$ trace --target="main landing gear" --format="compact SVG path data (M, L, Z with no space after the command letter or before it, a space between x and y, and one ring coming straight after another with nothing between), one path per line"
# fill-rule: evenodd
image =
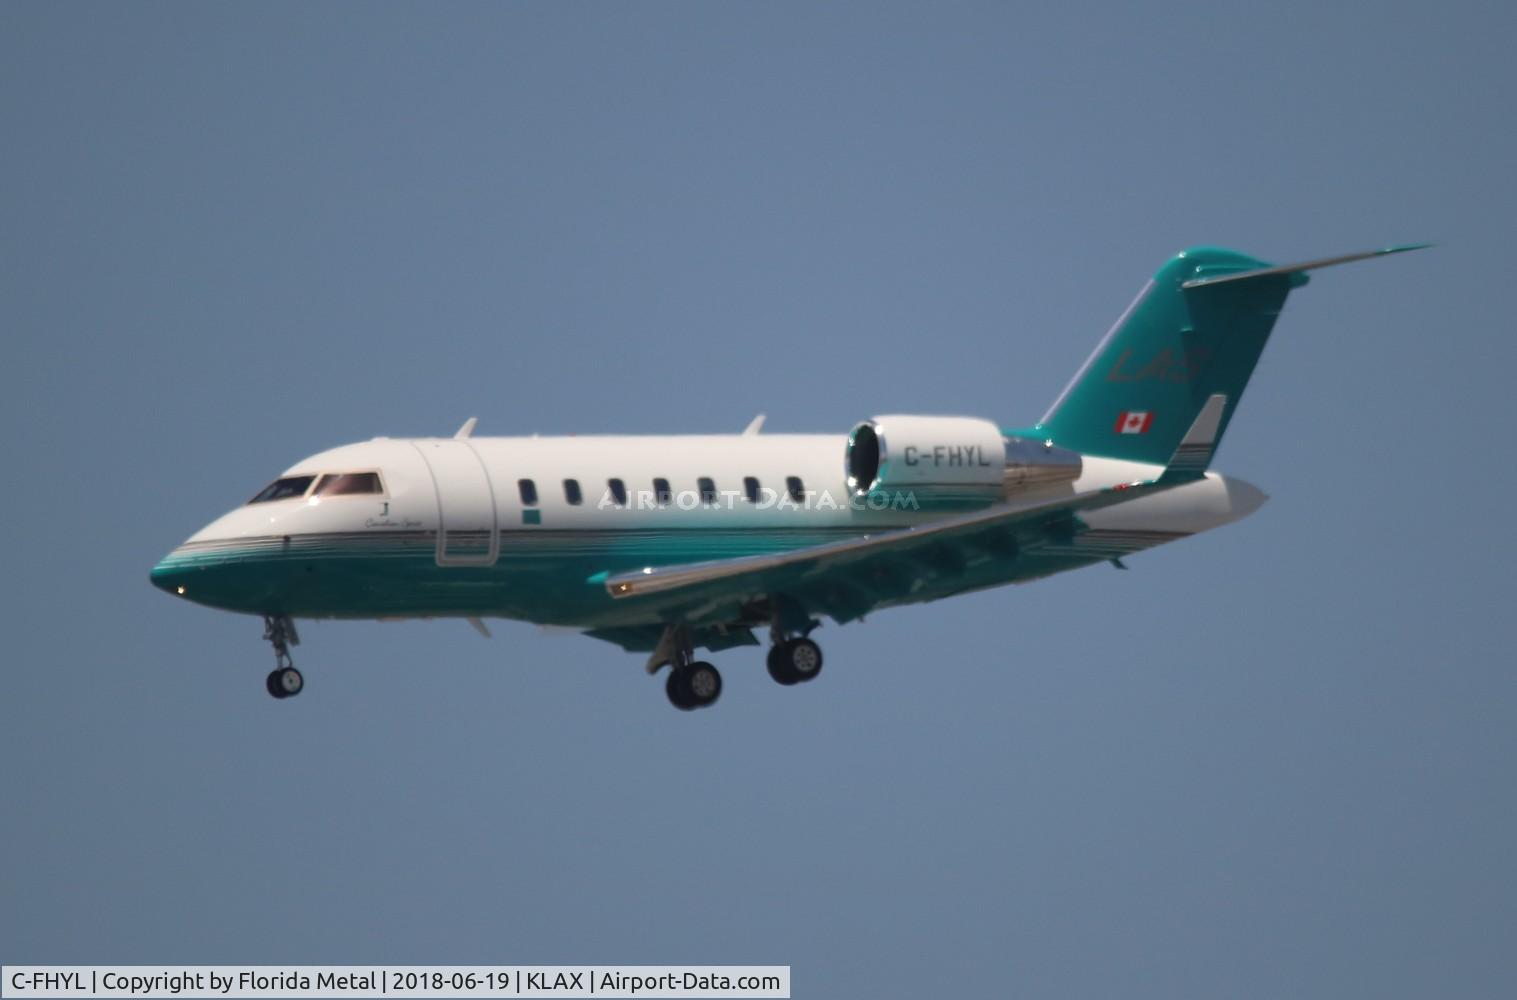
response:
M722 677L710 662L695 661L688 628L672 626L666 632L665 642L671 646L668 661L672 669L666 683L666 696L676 708L687 711L710 706L719 698L722 688Z
M823 663L821 648L813 641L805 637L778 640L772 647L767 658L767 668L771 677L781 685L790 686L812 680L820 673Z
M264 638L273 645L276 667L266 678L266 688L269 694L278 700L298 695L303 689L303 675L294 667L288 646L299 644L299 637L292 619L281 615L264 615L265 629Z
M710 662L696 661L689 631L686 627L670 625L648 665L650 674L667 662L671 669L666 681L666 694L672 705L685 712L715 704L722 691L722 676ZM823 660L821 648L805 635L791 636L776 627L772 635L774 643L767 657L768 673L777 682L788 687L813 680L821 671Z
M820 673L823 663L822 650L808 635L821 623L806 613L805 609L783 595L773 595L770 600L770 629L771 649L767 657L767 669L772 679L784 686L791 686L812 680Z
M710 662L694 661L672 669L666 683L666 693L670 701L675 707L686 711L707 707L714 703L720 695L722 687L721 675Z

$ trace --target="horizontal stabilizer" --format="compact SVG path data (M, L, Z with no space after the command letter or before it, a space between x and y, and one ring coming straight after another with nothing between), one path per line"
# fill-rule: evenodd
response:
M1276 275L1289 275L1336 265L1427 248L1433 244L1424 243L1404 245L1286 265L1272 266L1212 276L1203 276L1183 282L1182 287L1187 289Z

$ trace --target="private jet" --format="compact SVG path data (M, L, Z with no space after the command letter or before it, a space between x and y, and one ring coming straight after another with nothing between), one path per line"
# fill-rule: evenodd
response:
M824 618L842 625L878 611L1104 564L1247 517L1267 499L1258 487L1209 468L1287 296L1319 268L1417 249L1424 243L1279 266L1214 246L1185 250L1162 265L1035 425L1016 428L978 417L888 414L861 421L846 434L763 434L761 415L738 435L475 437L472 417L452 437L378 438L321 452L292 465L248 501L195 533L151 569L152 584L186 601L261 617L276 662L265 687L278 700L300 694L305 682L289 651L299 643L296 620L459 618L488 636L487 618L511 619L574 630L646 655L650 675L667 666L666 695L682 711L711 706L722 693L722 674L697 654L768 642L767 671L781 685L811 683L823 670L822 650L812 636Z

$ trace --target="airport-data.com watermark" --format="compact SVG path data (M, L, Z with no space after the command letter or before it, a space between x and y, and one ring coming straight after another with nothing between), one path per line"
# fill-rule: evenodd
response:
M778 490L761 487L752 494L735 490L683 490L666 492L646 490L614 492L608 489L602 495L596 506L601 510L628 508L636 510L651 510L671 508L688 511L704 508L722 509L791 510L920 511L922 506L914 491L872 491L863 495L851 493L839 496L828 490Z

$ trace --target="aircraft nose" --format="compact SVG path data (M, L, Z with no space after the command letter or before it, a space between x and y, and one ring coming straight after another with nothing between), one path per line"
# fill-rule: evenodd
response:
M182 597L185 593L185 588L183 584L183 571L172 563L172 556L165 556L150 571L150 581L156 587L169 593L176 593Z
M222 550L218 544L191 541L169 553L152 568L149 575L151 584L165 592L202 605L228 610L258 612L269 606L283 578L259 555Z

